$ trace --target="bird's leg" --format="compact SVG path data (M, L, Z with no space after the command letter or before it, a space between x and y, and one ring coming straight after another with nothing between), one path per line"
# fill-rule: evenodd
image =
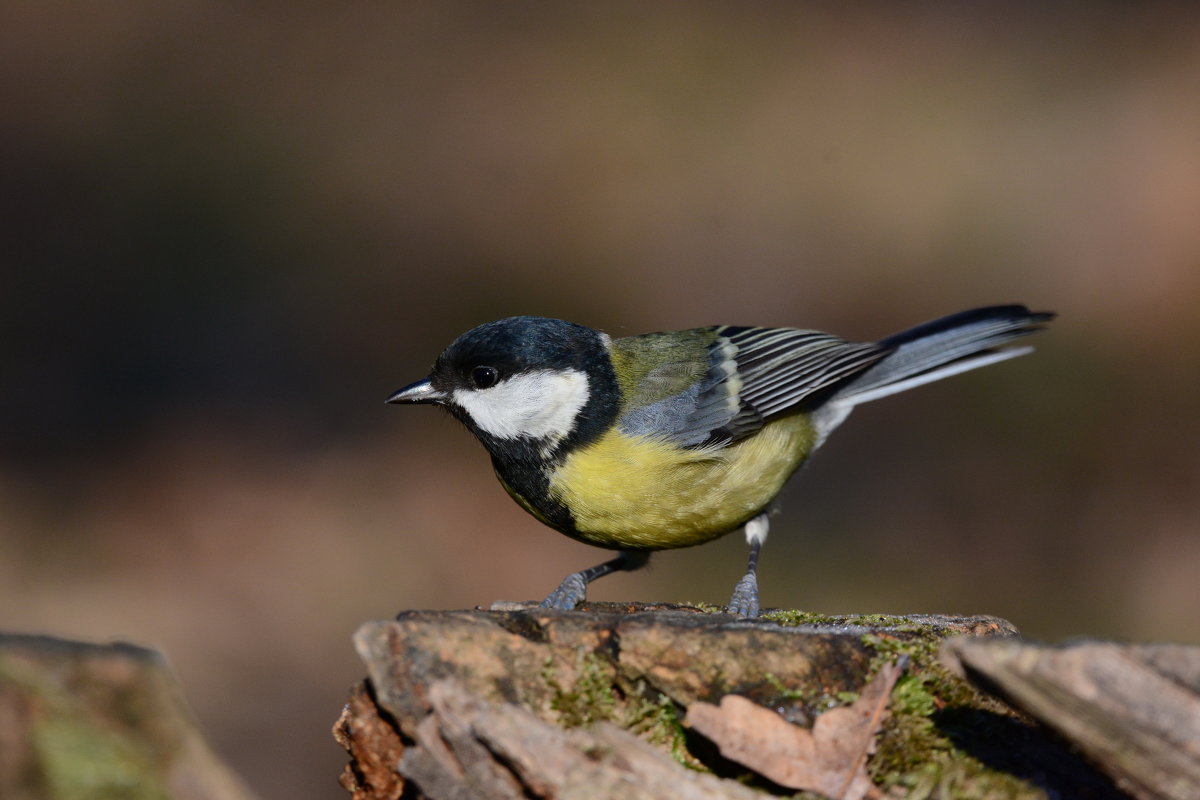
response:
M642 551L622 551L616 558L567 576L561 583L539 606L562 610L571 610L586 598L586 588L588 584L599 578L617 571L631 571L644 567L649 561L651 553Z
M759 612L759 603L756 570L760 552L769 530L768 513L764 512L744 525L745 535L750 548L747 571L736 585L727 609L731 613L755 619Z

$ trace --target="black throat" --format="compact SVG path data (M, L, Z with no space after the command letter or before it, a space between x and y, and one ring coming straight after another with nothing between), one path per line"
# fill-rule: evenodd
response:
M615 424L621 405L620 391L610 357L605 349L602 356L585 365L589 383L589 398L577 415L572 430L558 441L537 438L499 439L471 425L470 420L464 420L491 454L494 468L499 477L513 493L549 525L562 532L570 534L575 531L574 520L569 509L550 492L550 478L553 472L571 452L596 441Z

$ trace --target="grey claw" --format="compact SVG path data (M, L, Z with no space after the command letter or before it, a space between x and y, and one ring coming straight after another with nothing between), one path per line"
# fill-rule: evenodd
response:
M757 580L755 573L748 573L740 579L735 588L727 609L729 613L740 615L749 618L757 618L759 613L759 606Z
M540 607L561 610L572 610L581 602L586 599L586 582L582 573L572 573L565 578L558 587L540 603Z

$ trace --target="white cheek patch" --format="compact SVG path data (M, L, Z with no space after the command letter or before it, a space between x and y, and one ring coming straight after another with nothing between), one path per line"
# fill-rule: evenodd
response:
M452 401L467 412L478 428L498 438L511 439L522 437L558 440L573 431L576 417L588 400L589 384L585 373L575 370L529 372L514 376L488 389L478 390L457 389L452 392Z

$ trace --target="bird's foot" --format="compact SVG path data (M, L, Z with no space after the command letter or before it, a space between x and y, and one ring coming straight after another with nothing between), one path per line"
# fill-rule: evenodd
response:
M553 591L540 603L540 607L561 610L572 610L586 598L587 581L582 573L577 572L571 574L564 578L560 585Z
M729 613L743 616L749 618L757 618L759 614L759 607L758 590L756 573L749 572L738 581L727 608Z

